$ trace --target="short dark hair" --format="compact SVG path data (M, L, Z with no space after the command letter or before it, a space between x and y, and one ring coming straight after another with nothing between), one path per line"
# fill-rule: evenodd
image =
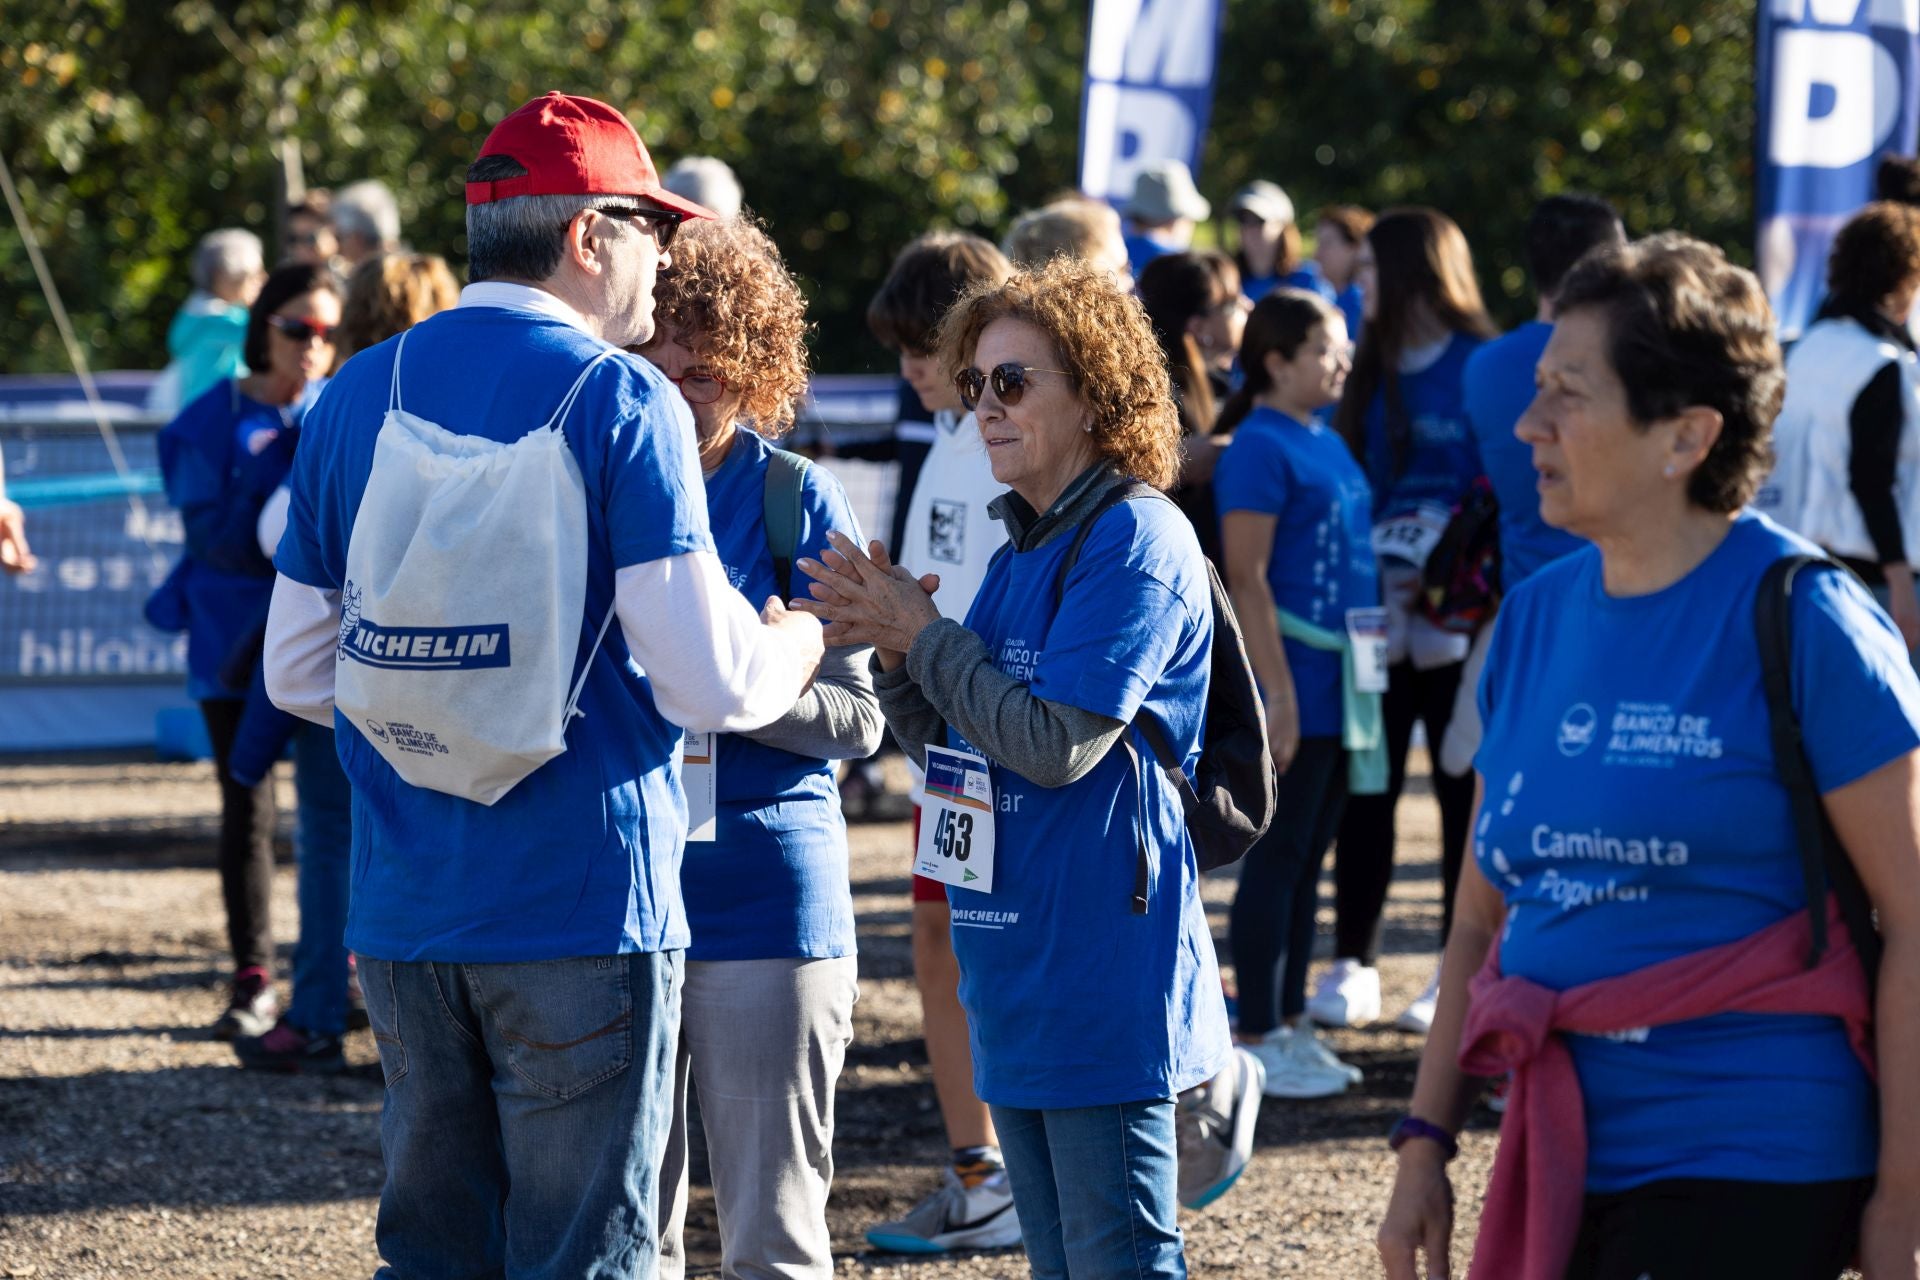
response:
M266 279L250 309L247 329L243 347L243 358L250 371L261 372L268 368L268 318L291 300L312 292L327 292L339 297L342 292L338 279L326 267L307 264L288 264L275 269Z
M1828 271L1829 300L1826 309L1839 314L1857 314L1876 310L1884 298L1920 276L1920 208L1892 201L1877 201L1862 208L1837 233L1830 252Z
M1602 245L1617 245L1626 242L1620 216L1610 203L1598 197L1584 194L1556 194L1538 201L1530 216L1524 234L1524 254L1536 291L1543 297L1551 299L1572 267L1589 251Z
M1687 497L1696 506L1715 513L1732 513L1748 503L1772 465L1771 430L1785 391L1785 373L1773 313L1754 273L1729 263L1721 249L1680 233L1668 232L1588 254L1568 273L1556 300L1560 315L1591 307L1606 320L1610 361L1626 392L1630 416L1643 428L1692 406L1712 407L1723 417L1723 431L1690 479Z
M1013 274L1013 266L994 244L976 235L941 230L919 236L901 251L867 309L867 324L875 338L890 349L921 355L931 354L935 345L935 329L961 294L978 285L999 285Z
M1920 158L1890 154L1881 160L1876 171L1876 200L1897 202L1912 205L1920 205Z

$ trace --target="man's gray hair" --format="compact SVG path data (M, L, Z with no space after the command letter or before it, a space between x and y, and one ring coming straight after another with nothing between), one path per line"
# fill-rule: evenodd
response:
M670 192L710 208L723 219L736 217L742 209L744 192L734 170L722 160L708 156L687 156L675 163L661 178L661 185Z
M197 244L190 263L190 276L195 289L206 293L222 280L239 281L264 270L264 252L262 242L253 232L239 228L223 228L206 234Z
M467 206L468 278L473 283L502 278L543 282L557 272L564 254L566 228L583 210L634 206L634 198L616 196L532 195L508 198ZM525 175L526 170L508 156L486 156L470 167L467 177L469 182L495 182Z
M379 180L367 179L349 185L334 196L329 214L338 234L357 234L379 248L391 248L399 243L401 231L400 215L396 199L390 189Z

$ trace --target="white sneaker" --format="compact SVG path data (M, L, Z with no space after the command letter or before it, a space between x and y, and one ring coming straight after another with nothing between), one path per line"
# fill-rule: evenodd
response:
M1323 1050L1311 1030L1282 1025L1250 1049L1266 1070L1264 1089L1265 1096L1298 1100L1326 1098L1344 1093L1352 1082L1348 1067L1334 1058L1330 1064L1317 1050Z
M1401 1030L1421 1035L1427 1034L1430 1030L1436 1007L1440 984L1440 970L1437 965L1433 975L1425 990L1395 1019L1395 1026Z
M1307 1006L1308 1013L1317 1024L1332 1027L1359 1027L1378 1020L1381 1014L1380 976L1376 968L1362 965L1355 958L1338 958L1323 974Z
M1246 1047L1236 1047L1231 1064L1214 1080L1183 1093L1177 1101L1176 1128L1178 1166L1178 1200L1185 1208L1200 1209L1214 1202L1231 1189L1249 1163L1254 1143L1254 1133L1266 1076L1261 1060Z
M951 1168L945 1170L939 1187L917 1204L901 1219L876 1225L865 1233L868 1243L877 1249L896 1253L935 1254L958 1250L984 1250L1021 1245L1020 1227L1006 1171L1001 1168L974 1186L966 1187Z
M1365 1076L1362 1069L1339 1058L1314 1029L1310 1018L1302 1018L1294 1025L1295 1041L1302 1052L1310 1056L1327 1068L1341 1072L1351 1084L1360 1084Z

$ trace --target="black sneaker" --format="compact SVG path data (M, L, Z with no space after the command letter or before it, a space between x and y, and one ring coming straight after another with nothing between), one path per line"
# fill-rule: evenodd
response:
M233 1046L243 1068L291 1073L339 1074L347 1069L339 1037L318 1035L291 1024L283 1018L263 1036L238 1038Z
M243 1037L261 1037L273 1028L280 1008L269 977L264 968L254 967L240 971L233 980L229 1006L212 1028L212 1035L215 1040L234 1041Z

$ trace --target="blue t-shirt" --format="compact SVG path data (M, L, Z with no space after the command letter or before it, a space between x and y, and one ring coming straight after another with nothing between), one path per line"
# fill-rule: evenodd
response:
M1532 464L1532 447L1516 438L1515 427L1535 395L1535 368L1552 332L1552 326L1535 320L1477 349L1466 363L1463 382L1466 413L1476 439L1480 457L1498 502L1502 585L1508 591L1549 562L1586 545L1582 538L1548 525L1540 518L1536 471Z
M716 840L688 843L680 877L693 937L687 958L697 961L839 957L855 954L855 940L846 833L831 761L801 756L733 734L719 734L715 746ZM716 546L730 581L757 607L778 591L764 519L764 493L771 443L742 428L721 465L705 481ZM840 484L817 464L807 470L802 491L802 522L795 555L820 558L830 528L859 543L863 540ZM793 570L794 593L804 590L805 575Z
M564 753L535 770L491 807L405 784L344 716L335 715L337 746L353 788L353 889L345 941L354 951L387 960L512 962L684 948L690 940L678 882L687 815L679 783L680 731L662 717L617 625L593 658ZM616 354L592 368L562 428L584 478L587 513L587 588L576 663L584 661L613 602L614 570L713 547L688 410L663 376L643 359ZM503 308L464 305L423 321L407 336L400 395L407 411L456 432L509 443L542 426L602 342L561 321ZM288 526L276 556L281 574L313 586L337 591L388 400L397 338L358 354L345 365L310 414L294 470Z
M993 1104L1037 1109L1081 1107L1170 1097L1215 1075L1231 1050L1226 1015L1193 852L1180 804L1137 732L1128 729L1141 768L1118 743L1088 774L1063 788L1042 788L997 763L991 769L997 801L994 892L948 887L952 927L980 1097ZM967 618L1001 671L1027 684L1035 696L1128 722L1143 711L1157 721L1190 770L1198 752L1210 667L1212 620L1208 579L1193 529L1172 503L1140 498L1107 511L1089 532L1056 616L1053 588L1073 536L1067 532L1030 551L1004 553L992 564ZM1142 916L1130 909L1141 830L1150 852L1149 910ZM972 750L951 728L947 745Z
M1788 797L1776 774L1752 615L1755 591L1768 563L1812 546L1751 512L1739 516L1721 545L1679 583L1645 596L1614 598L1602 589L1600 552L1588 546L1538 572L1502 603L1480 689L1485 736L1476 760L1487 796L1474 835L1477 865L1507 901L1504 970L1560 991L1747 937L1807 907ZM1567 1036L1586 1099L1589 1191L1608 1193L1669 1177L1804 1183L1867 1176L1876 1168L1874 1093L1836 1018L1727 1014L1610 1037ZM1920 746L1920 689L1897 633L1855 581L1832 571L1804 577L1795 593L1793 693L1815 779L1823 794L1853 781Z
M1340 310L1345 318L1349 341L1357 343L1361 337L1364 320L1364 298L1357 283L1350 283L1347 287L1339 291L1334 299L1335 304Z
M1464 365L1483 340L1468 334L1454 333L1439 357L1425 369L1398 374L1400 401L1407 426L1404 458L1397 467L1388 432L1385 387L1376 390L1364 416L1366 474L1373 490L1376 518L1402 514L1426 502L1451 508L1482 473L1478 451L1466 417L1462 391Z
M1336 293L1327 281L1315 262L1309 259L1303 262L1300 267L1284 276L1270 274L1261 276L1243 275L1241 294L1250 303L1256 303L1277 288L1284 287L1300 289L1317 294L1329 301L1336 301Z
M159 434L158 451L168 501L181 512L187 564L179 581L188 620L188 695L197 700L244 699L247 689L226 684L218 675L240 641L264 621L273 586L272 567L260 554L256 529L261 505L289 472L299 425L324 382L315 382L294 404L274 406L242 395L235 381L225 378L188 404Z
M1133 275L1137 277L1147 264L1156 258L1180 250L1144 232L1136 232L1123 237Z
M1341 437L1321 424L1303 424L1275 410L1258 406L1243 420L1214 474L1215 501L1222 517L1237 509L1277 517L1267 578L1277 606L1316 625L1338 632L1344 630L1346 610L1379 604L1377 569L1371 545L1371 494L1364 475ZM1342 729L1342 655L1284 638L1285 656L1294 683L1302 737L1338 736Z

